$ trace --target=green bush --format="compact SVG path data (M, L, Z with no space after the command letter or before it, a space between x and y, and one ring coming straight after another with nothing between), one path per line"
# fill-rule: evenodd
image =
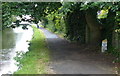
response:
M58 12L53 12L45 17L44 17L44 20L47 20L48 22L44 25L44 23L43 23L43 26L47 26L45 28L48 28L50 31L57 33L57 34L65 34L65 27L67 27L65 26L65 23L63 18L63 14L62 13L58 13ZM45 22L45 21L44 22Z

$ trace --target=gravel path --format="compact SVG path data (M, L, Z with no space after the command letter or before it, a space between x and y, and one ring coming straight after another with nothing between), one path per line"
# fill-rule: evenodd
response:
M114 67L114 63L113 65L112 60L110 56L105 56L104 54L96 52L94 52L90 49L88 48L84 45L79 45L74 43L70 43L64 39L61 38L56 35L57 34L52 33L49 31L41 27L40 28L44 33L47 39L48 46L50 50L51 56L51 62L49 66L56 74L115 74Z

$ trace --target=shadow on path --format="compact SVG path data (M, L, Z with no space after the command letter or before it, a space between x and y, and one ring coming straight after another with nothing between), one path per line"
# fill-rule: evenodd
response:
M114 68L114 64L112 62L113 57L112 59L110 56L105 56L104 54L96 52L94 52L90 49L88 49L85 45L81 45L70 43L66 40L59 37L55 34L41 27L40 28L44 33L47 39L48 46L51 52L50 51L51 55L51 62L49 66L50 66L53 71L57 74L115 74Z

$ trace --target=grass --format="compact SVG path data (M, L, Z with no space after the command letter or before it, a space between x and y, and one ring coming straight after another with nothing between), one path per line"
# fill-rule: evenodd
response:
M31 39L30 44L29 51L21 57L23 58L21 60L19 57L18 61L20 64L21 65L22 65L21 69L14 73L17 74L47 74L46 67L47 63L48 65L49 59L49 53L48 49L46 45L45 37L42 31L33 26L34 32L32 40Z

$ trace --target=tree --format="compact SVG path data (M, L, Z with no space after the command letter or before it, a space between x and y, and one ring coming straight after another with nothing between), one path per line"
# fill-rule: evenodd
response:
M11 24L12 23L11 18L12 15L18 16L22 17L22 15L31 15L34 20L32 20L36 23L38 23L38 21L42 18L40 17L44 17L44 16L49 14L50 12L55 11L61 6L61 3L57 2L58 3L50 2L2 2L2 18L3 22L2 20L3 24L3 27L5 27Z

